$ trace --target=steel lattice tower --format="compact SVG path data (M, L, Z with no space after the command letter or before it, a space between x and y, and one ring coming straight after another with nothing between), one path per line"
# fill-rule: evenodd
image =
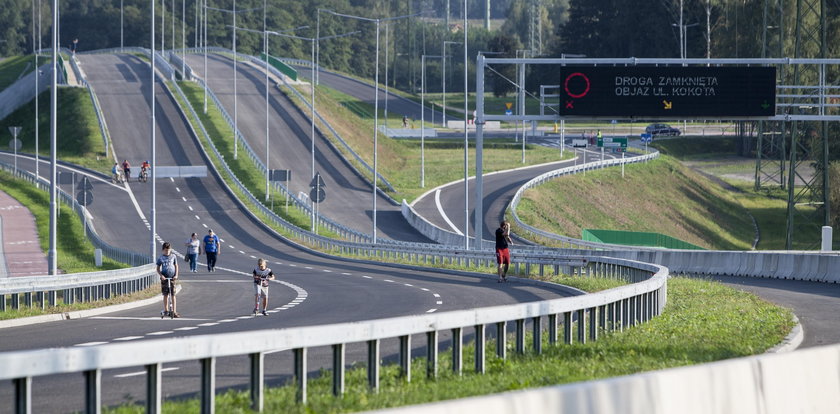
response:
M813 210L814 205L822 205L824 216L823 223L828 226L830 219L828 160L828 134L827 121L814 122L792 121L790 131L790 138L788 172L788 197L786 243L786 249L792 248L796 228L795 219L816 222L819 209ZM826 7L825 0L796 0L796 21L794 45L794 58L826 58ZM825 67L814 65L793 65L793 85L800 88L800 93L812 96L814 102L819 102L825 92L818 88L806 88L801 85L825 84ZM814 107L804 105L792 110L802 113L814 113ZM813 163L816 167L813 175L809 176L803 172L807 163ZM817 180L821 173L823 179Z

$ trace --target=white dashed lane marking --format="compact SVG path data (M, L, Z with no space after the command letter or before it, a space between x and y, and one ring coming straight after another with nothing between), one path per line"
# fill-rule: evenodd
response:
M438 309L434 308L429 310L425 313L432 313L436 311Z
M128 341L132 340L141 339L144 337L142 336L126 336L128 337L117 338L113 340L116 341Z
M190 206L188 206L188 209L191 211L193 211L193 208Z
M185 203L187 201L185 197L182 196L182 199Z
M169 334L173 333L175 331L158 331L156 332L148 333L147 335L157 336Z
M99 345L105 344L108 342L104 342L98 341L100 342L90 342L78 344L77 344L73 346L82 347L94 346Z

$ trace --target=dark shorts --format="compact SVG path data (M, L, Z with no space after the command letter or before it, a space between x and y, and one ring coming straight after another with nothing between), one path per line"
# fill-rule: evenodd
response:
M500 249L497 248L495 251L496 253L496 259L498 264L510 264L510 253L508 248Z
M161 281L161 291L163 295L169 295L170 293L169 285L168 285L167 281ZM171 283L172 289L172 294L176 293L174 292L176 285L177 282L173 280Z

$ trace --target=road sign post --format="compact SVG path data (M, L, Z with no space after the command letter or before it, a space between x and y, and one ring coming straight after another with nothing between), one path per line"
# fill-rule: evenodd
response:
M23 127L17 126L11 126L8 128L13 137L9 144L9 145L14 151L14 173L16 177L18 169L17 166L17 152L22 145L21 141L17 137L22 128ZM37 158L36 161L37 164Z
M326 188L324 181L319 172L317 172L310 183L310 199L313 203L312 207L313 207L312 231L316 233L318 208L318 204L324 200L326 196L325 188Z

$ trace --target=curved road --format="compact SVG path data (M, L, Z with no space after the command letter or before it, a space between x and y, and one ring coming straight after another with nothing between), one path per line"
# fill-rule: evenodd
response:
M157 180L157 230L162 239L172 241L178 249L192 231L205 235L207 227L215 229L224 242L217 273L209 273L201 267L199 273L182 272L182 287L177 308L184 318L172 320L159 318L160 303L96 317L4 329L0 352L59 346L83 346L175 336L241 332L245 341L249 330L343 322L543 300L570 294L562 288L515 284L498 285L493 279L337 259L306 251L270 232L240 208L217 175L203 178ZM87 78L97 91L109 91L99 96L107 119L134 118L123 129L117 120L109 123L116 152L122 159L137 160L148 158L149 127L142 128L151 115L143 90L149 86L148 66L134 56L83 56ZM131 193L143 212L148 211L150 183L131 182L121 188L103 183L94 186L94 206L102 206L95 219L98 227L133 239L124 246L147 252L149 240L148 231L139 228L141 221L137 210L132 208ZM158 165L198 165L207 162L169 95L158 93ZM36 379L34 412L48 412L57 407L82 410L79 376L61 376ZM249 273L258 257L265 257L279 277L272 290L270 317L252 318L253 292ZM104 373L104 404L118 404L128 396L141 401L143 377L131 369ZM197 368L193 362L165 366L177 372L165 375L164 388L169 396L195 394ZM236 375L247 368L236 358L224 358L217 365L219 387L246 385L248 376ZM313 372L331 360L327 350L313 350L309 356ZM268 362L268 375L275 380L289 374L291 364ZM348 364L365 358L363 347L350 347L347 357ZM0 400L10 401L12 391L9 383L0 385ZM383 344L383 357L392 359L397 344ZM136 81L118 81L115 74ZM289 357L282 352L278 362ZM415 344L425 344L419 337ZM118 240L108 240L122 246Z

